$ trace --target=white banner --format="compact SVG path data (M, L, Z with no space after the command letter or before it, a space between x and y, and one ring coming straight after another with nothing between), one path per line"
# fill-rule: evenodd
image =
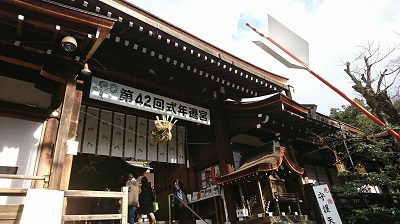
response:
M79 141L79 152L83 153L116 157L133 158L154 161L171 163L186 164L186 158L185 151L186 145L186 130L184 126L174 125L171 131L172 135L171 141L160 143L155 142L151 135L151 130L155 129L154 120L106 110L82 105L79 120L76 141Z
M339 215L336 207L329 189L328 185L324 184L324 185L313 186L313 189L315 194L322 214L324 218L326 224L342 224L342 222Z
M162 114L173 116L178 119L186 120L202 124L210 125L210 114L208 109L199 107L176 100L161 96L151 93L106 80L101 79L96 77L92 77L89 98L133 108L148 111L162 115Z

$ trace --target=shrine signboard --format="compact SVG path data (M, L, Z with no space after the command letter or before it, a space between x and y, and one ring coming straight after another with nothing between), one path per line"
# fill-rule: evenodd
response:
M328 224L342 224L340 217L334 202L330 191L328 185L325 184L321 185L313 186L313 189L318 202L319 207L322 215L323 215L325 223Z
M176 118L207 125L210 125L210 113L208 109L189 104L173 99L161 96L145 91L110 81L101 79L96 77L92 77L89 98L123 106L156 113L168 115Z

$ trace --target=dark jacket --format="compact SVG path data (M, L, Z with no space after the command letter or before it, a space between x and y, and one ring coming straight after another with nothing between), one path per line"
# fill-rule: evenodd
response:
M177 183L174 183L173 190L175 195L179 197L179 192L182 198L179 199L183 200L186 204L187 202L187 198L185 189L183 187L183 183L179 181L177 185L178 186L174 185ZM176 198L174 197L173 203L175 204L173 205L176 205L180 203L180 201Z
M151 187L151 183L149 182L145 183L143 183L141 187L141 191L139 195L139 206L138 212L142 214L147 214L151 212L153 212L153 204L154 198L153 191Z

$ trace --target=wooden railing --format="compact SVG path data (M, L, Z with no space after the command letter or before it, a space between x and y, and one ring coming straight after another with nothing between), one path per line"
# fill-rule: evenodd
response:
M121 192L105 191L98 191L76 190L64 190L64 198L114 198L120 201L120 209L121 213L115 214L97 214L75 215L63 215L62 220L65 221L83 221L106 220L120 220L120 224L127 224L128 202L128 187L122 187ZM10 224L14 222L10 220L20 220L23 211L24 205L0 205L0 223L4 223L1 221L8 220ZM0 196L26 196L29 189L25 188L0 188ZM38 180L48 180L48 176L38 176L16 175L0 174L0 178L11 179ZM64 212L66 209L64 207Z
M22 175L6 174L0 174L0 178L9 179L16 179L33 180L41 180L48 181L49 177L50 176L36 176Z
M24 204L8 204L6 205L0 205L0 223L13 223L18 222L21 218L22 213L24 208ZM48 183L48 176L36 176L22 175L4 174L0 174L0 179L10 179L33 180L42 180L46 183ZM26 196L28 189L26 188L0 188L0 196Z
M104 191L97 191L75 190L68 190L64 191L64 196L68 198L114 198L122 200L120 206L121 213L115 214L99 214L77 215L63 215L62 221L82 221L105 220L120 220L122 224L127 224L128 200L128 187L123 187L121 192Z

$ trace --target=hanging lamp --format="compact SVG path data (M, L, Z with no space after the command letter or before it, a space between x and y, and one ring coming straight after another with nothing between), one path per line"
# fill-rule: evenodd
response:
M359 162L356 166L357 173L362 176L367 175L368 173L365 168L365 166L360 163Z
M346 167L344 163L339 159L335 150L333 150L335 157L336 160L334 164L332 165L335 165L338 172L338 173L349 172Z

